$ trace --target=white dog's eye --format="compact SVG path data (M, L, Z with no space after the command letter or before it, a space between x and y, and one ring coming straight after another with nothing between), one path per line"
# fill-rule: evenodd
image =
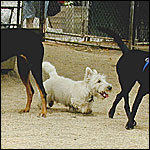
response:
M102 82L100 81L102 80L98 80L98 83Z

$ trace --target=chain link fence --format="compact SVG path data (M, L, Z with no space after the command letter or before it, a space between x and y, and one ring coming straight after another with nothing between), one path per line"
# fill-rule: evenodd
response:
M61 10L57 15L46 18L45 27L45 39L76 43L89 44L98 45L102 41L112 41L112 38L108 37L108 35L97 30L97 26L103 26L111 29L118 33L121 37L127 41L129 40L129 35L130 15L131 1L59 1L61 6ZM133 34L134 39L138 42L144 42L149 43L149 1L135 1L134 8L134 19L133 30L134 30ZM10 9L6 10L1 9L1 24L10 22L10 16L12 24L16 23L17 9L12 10ZM18 1L1 1L1 6L17 6ZM22 20L23 10L22 12L23 1L20 1L21 6L20 13L20 23L22 27L26 28L26 20ZM35 28L39 28L39 19L35 18L33 23ZM39 1L42 3L45 1Z

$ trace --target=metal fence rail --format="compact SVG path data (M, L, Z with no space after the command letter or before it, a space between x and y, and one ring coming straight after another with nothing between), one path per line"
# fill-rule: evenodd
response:
M66 3L61 3L61 11L54 16L46 18L46 24L45 37L46 39L62 41L67 42L79 43L86 44L84 43L99 45L101 41L112 41L112 39L105 34L97 30L97 26L102 26L107 27L111 29L120 34L120 35L124 40L129 41L131 36L129 36L130 30L129 26L131 25L130 18L131 6L131 2L134 2L134 8L133 33L132 37L134 42L149 43L149 1L67 1L63 1ZM16 5L18 1L1 1L2 6L9 6ZM39 20L35 17L34 24L34 28L39 28ZM26 28L26 19L22 23L22 27ZM13 18L17 15L16 12L13 12L12 22L13 24ZM2 17L2 15L0 20L4 20ZM20 18L22 15L22 10L21 12Z

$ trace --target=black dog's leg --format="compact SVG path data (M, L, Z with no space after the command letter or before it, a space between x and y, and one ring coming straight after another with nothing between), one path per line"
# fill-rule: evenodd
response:
M116 97L116 98L109 112L109 117L112 118L113 118L117 104L119 103L123 96L125 101L125 107L124 105L125 111L126 113L129 118L130 112L129 102L129 98L128 94L131 90L133 86L135 83L134 79L133 81L128 81L123 78L119 78L120 83L122 90Z
M143 96L144 96L149 92L144 91L146 90L140 86L139 91L138 89L138 93L136 97L132 108L132 112L130 114L128 121L126 125L126 129L133 129L134 127L135 125L136 127L136 123L134 119L138 108L140 103L141 103Z
M114 101L112 106L110 110L109 111L109 118L113 118L117 104L119 103L123 96L122 92L120 92L116 97L115 101Z
M127 93L125 96L124 95L121 91L117 96L114 102L112 107L111 108L109 112L109 117L112 118L113 118L117 104L119 103L122 97L124 97L125 100L125 104L124 108L128 118L129 118L130 112L129 99L129 97Z
M47 95L44 88L43 84L42 75L42 59L40 60L33 61L32 59L32 63L31 70L36 82L38 88L41 96L42 104L42 110L40 114L41 116L46 117L47 110L46 109L46 95Z
M31 105L32 99L34 92L34 91L29 79L29 75L30 71L29 64L26 58L24 57L18 56L17 59L18 72L22 81L26 88L27 97L27 101L26 108L22 110L18 111L21 113L24 112L28 112L30 111L30 107Z
M124 96L125 102L124 108L127 116L129 119L130 114L130 110L129 101L129 95L128 94Z
M124 81L120 82L121 86L123 90L123 95L125 102L124 108L127 116L129 119L130 113L129 98L129 93L134 85L136 81L134 80L136 79L130 79L130 80L125 78L121 79Z

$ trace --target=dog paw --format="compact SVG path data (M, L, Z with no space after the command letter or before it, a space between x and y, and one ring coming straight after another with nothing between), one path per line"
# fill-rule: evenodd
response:
M36 117L42 117L46 118L46 113L41 113L43 112L39 113L40 114Z
M92 110L87 110L89 111L82 111L82 114L87 114L85 115L90 114L92 113Z
M71 107L77 110L79 109L77 103L76 105L73 101L71 104Z
M42 110L39 114L38 117L42 117L46 118L47 111L46 110Z
M24 113L29 112L29 109L22 109L17 112L21 114Z
M136 123L137 124L135 120L133 121L128 121L125 127L127 130L133 129L134 127L135 125L136 127Z

